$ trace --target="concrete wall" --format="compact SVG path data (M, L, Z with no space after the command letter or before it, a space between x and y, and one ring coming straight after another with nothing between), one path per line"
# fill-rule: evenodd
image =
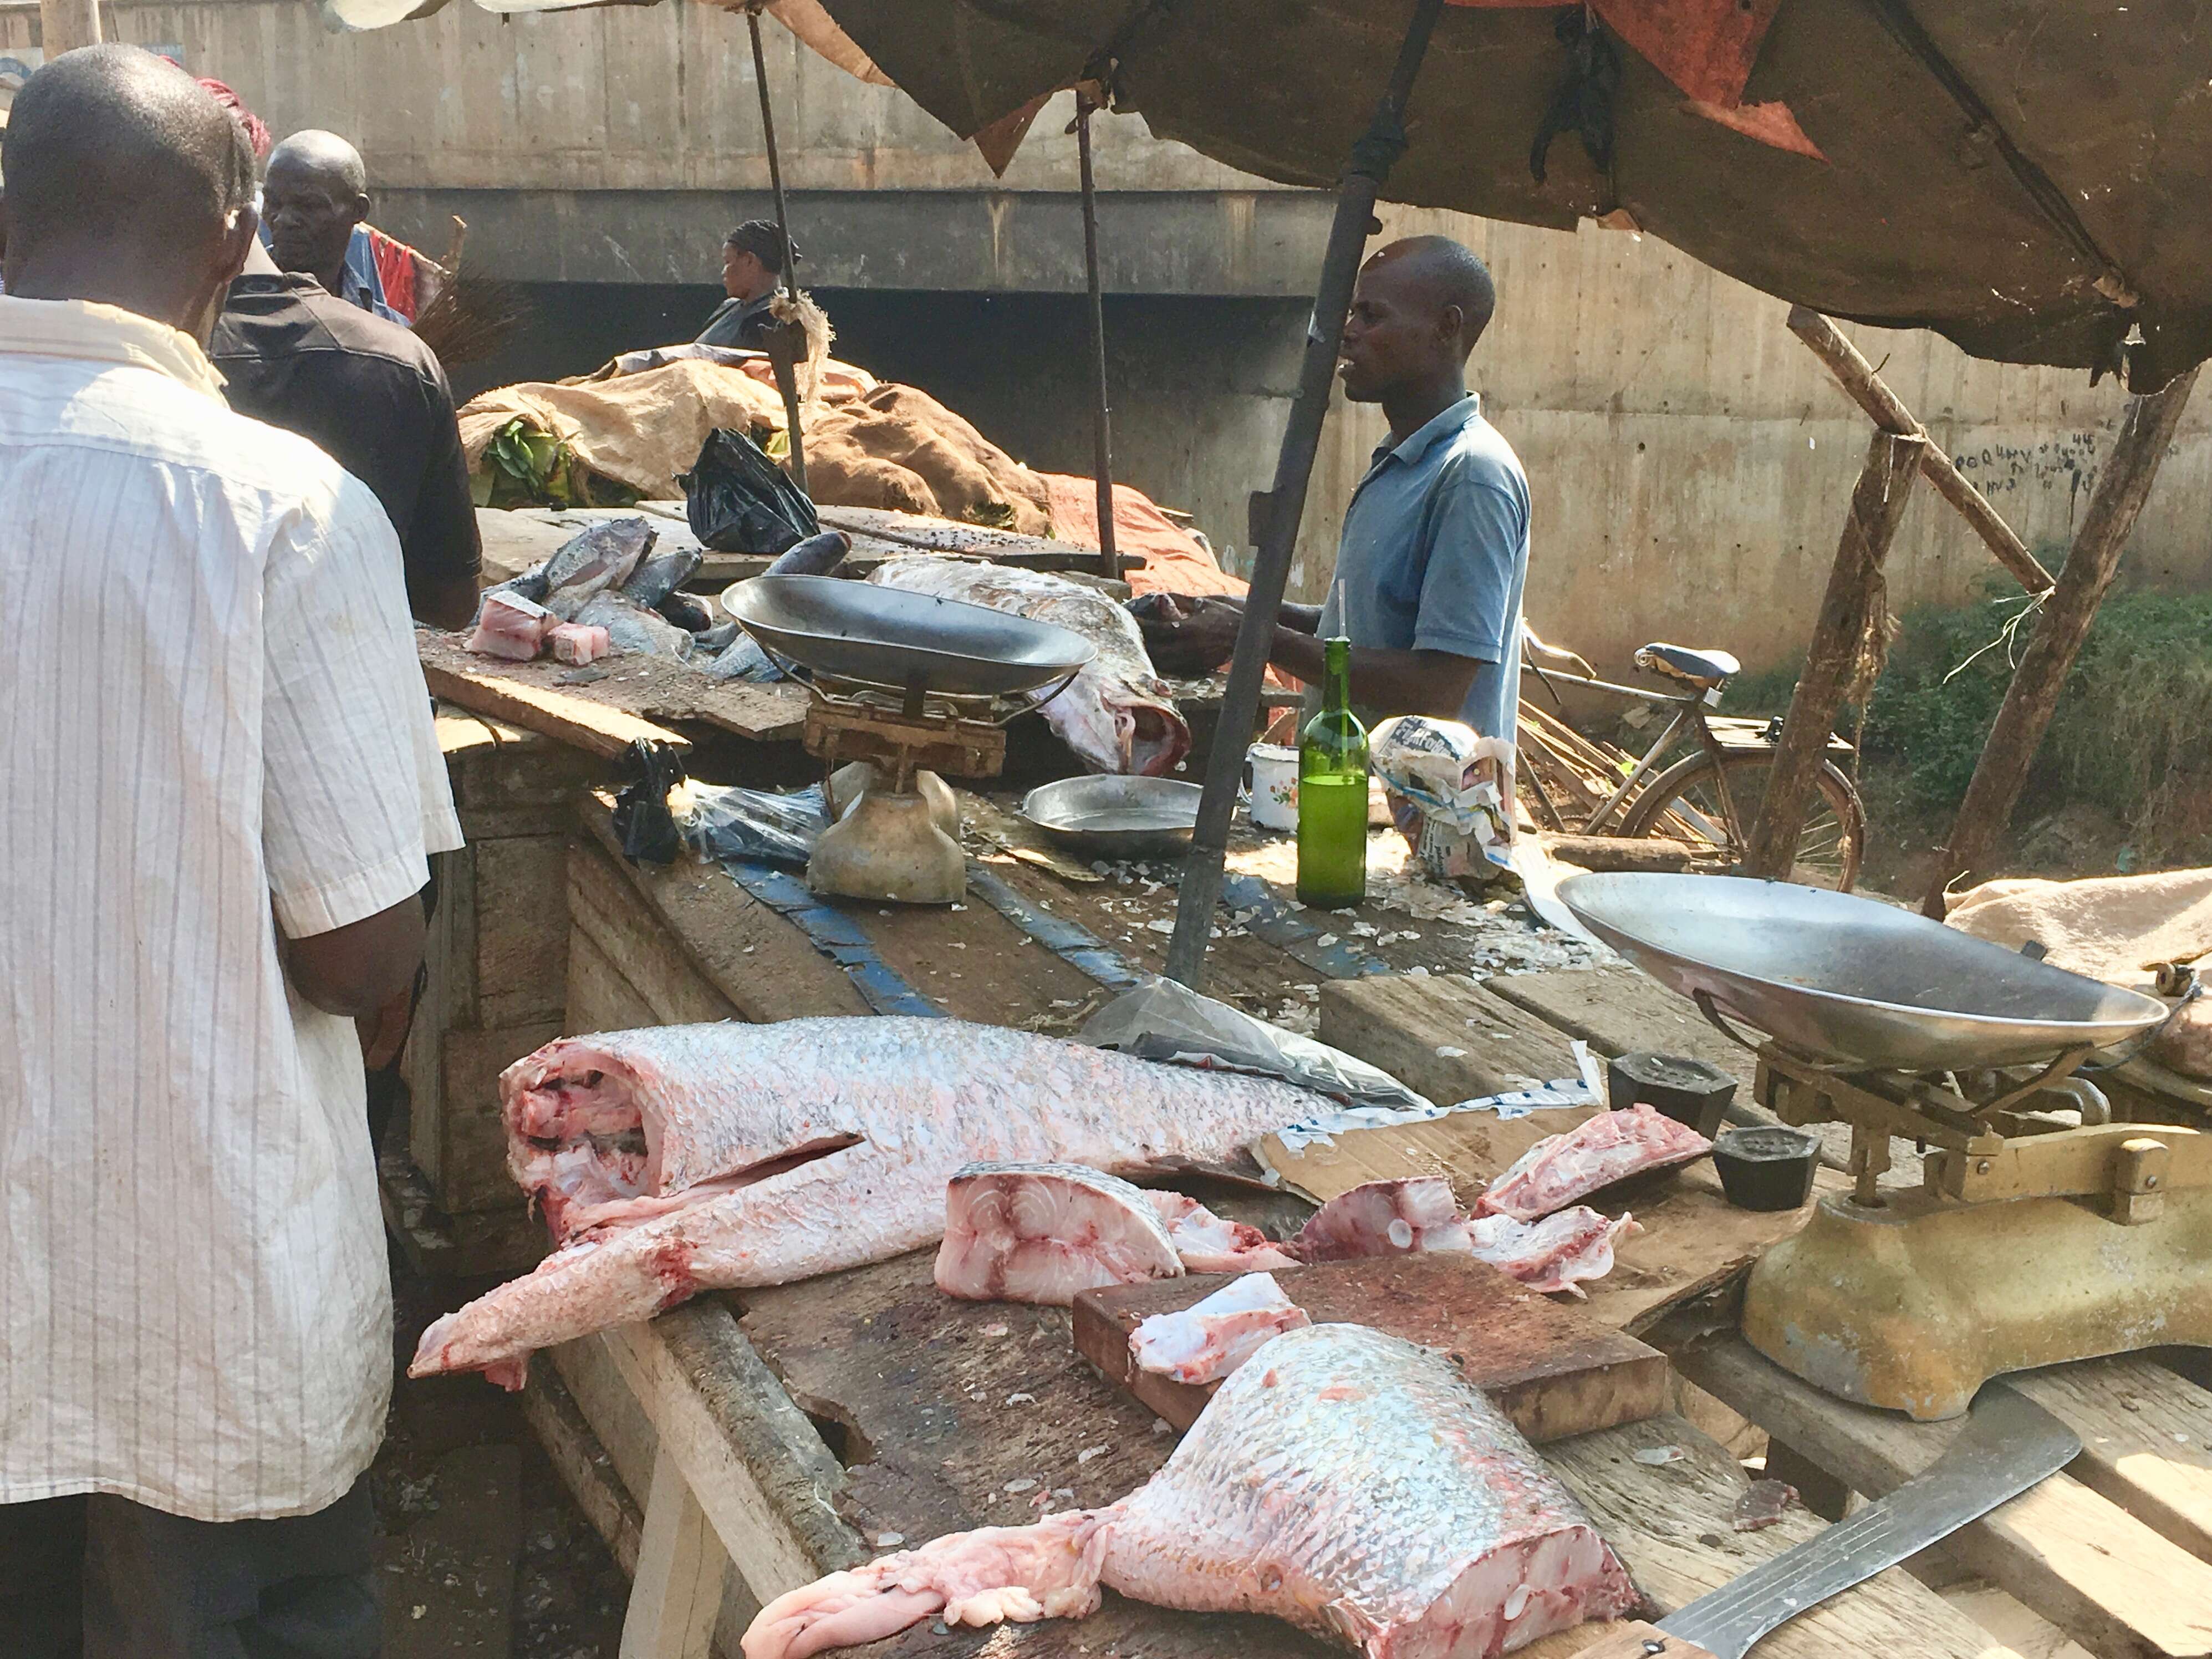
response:
M767 175L743 18L692 3L497 19L460 0L430 19L362 36L330 36L303 0L204 0L109 9L113 37L181 46L192 70L228 80L277 131L326 125L361 143L384 200L379 219L440 249L444 212L468 216L476 268L534 285L540 322L496 368L507 376L574 373L614 349L687 335L713 302L716 242L729 221L764 210ZM1573 234L1386 208L1389 234L1443 229L1480 249L1498 273L1502 307L1473 377L1532 475L1536 536L1528 608L1536 624L1616 671L1650 637L1726 645L1759 668L1802 649L1869 428L1784 325L1784 307L1650 240L1588 228ZM1042 114L1006 180L898 93L853 82L769 26L770 75L799 235L854 359L931 391L1036 465L1087 471L1090 440L1066 100ZM1119 475L1198 518L1232 563L1244 562L1244 496L1269 483L1329 208L1324 197L1274 189L1145 133L1136 118L1099 121ZM2079 375L1977 363L1933 336L1851 330L1871 360L2051 563L2085 507L2123 397ZM2184 428L2130 554L2129 577L2175 588L2212 582L2212 392ZM1892 560L1893 604L1966 599L1996 567L1948 509L1923 487ZM1340 515L1382 426L1376 410L1337 410L1309 504L1294 592L1322 595ZM35 7L0 0L0 48L35 40Z

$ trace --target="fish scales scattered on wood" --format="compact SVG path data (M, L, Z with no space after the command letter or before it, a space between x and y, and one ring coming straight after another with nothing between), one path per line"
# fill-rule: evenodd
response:
M1131 1497L1105 1509L1056 1515L1034 1527L962 1534L826 1578L770 1602L744 1638L745 1659L804 1659L829 1649L878 1640L933 1614L951 1624L1084 1615L1097 1607L1100 1587L1184 1611L1268 1613L1374 1659L1489 1659L1560 1629L1633 1611L1641 1600L1626 1570L1586 1515L1504 1415L1441 1354L1362 1327L1326 1323L1276 1336L1231 1376L1158 1472Z
M867 579L882 586L984 605L1067 629L1092 643L1097 655L1039 712L1047 723L1091 771L1103 774L1168 775L1189 751L1191 736L1168 687L1154 670L1134 619L1120 604L1094 589L1049 573L933 556L886 559Z
M543 1206L560 1247L535 1270L437 1322L425 1333L410 1374L485 1369L515 1387L531 1351L655 1314L702 1290L781 1284L881 1260L938 1242L945 1227L946 1182L961 1166L980 1161L1066 1162L1131 1172L1173 1157L1218 1158L1316 1109L1317 1097L1277 1081L1148 1061L1064 1040L948 1019L862 1017L659 1028L558 1040L511 1066L500 1079L512 1173Z

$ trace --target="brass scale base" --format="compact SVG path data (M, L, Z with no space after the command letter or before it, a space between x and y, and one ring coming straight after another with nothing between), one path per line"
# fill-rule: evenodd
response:
M830 698L816 687L807 713L803 740L808 752L822 759L830 775L848 763L869 763L875 777L819 836L808 868L809 886L817 892L866 900L945 905L959 901L966 891L965 858L959 842L957 807L949 833L944 822L951 798L939 773L980 778L996 775L1004 765L1007 733L994 720L978 717L971 701L910 694L902 698L858 692Z
M2068 1080L2090 1051L2070 1052L2023 1085L1984 1073L1972 1091L1991 1097L1978 1105L1957 1086L1899 1073L1839 1073L1767 1043L1759 1049L1758 1098L1793 1126L1838 1120L1851 1124L1854 1191L1822 1199L1802 1232L1768 1250L1749 1276L1741 1321L1747 1340L1772 1360L1830 1394L1929 1420L1962 1414L1984 1382L1998 1374L2162 1345L2212 1346L2212 1136L2184 1127L2124 1122L2054 1127L2048 1109L2081 1106L2101 1098ZM1928 1148L1922 1188L1881 1188L1893 1134Z

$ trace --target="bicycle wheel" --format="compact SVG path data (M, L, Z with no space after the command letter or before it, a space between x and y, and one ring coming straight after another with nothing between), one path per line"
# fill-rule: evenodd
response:
M1665 833L1686 825L1713 848L1713 856L1729 866L1741 866L1744 853L1729 827L1732 821L1747 838L1760 811L1773 757L1764 750L1729 753L1718 764L1725 769L1726 805L1722 792L1723 775L1710 755L1698 752L1676 763L1647 786L1632 804L1621 833L1632 838ZM1807 814L1790 879L1803 884L1849 892L1856 882L1866 840L1864 810L1850 780L1830 762L1816 775L1817 797ZM1662 825L1661 819L1670 813L1676 823Z

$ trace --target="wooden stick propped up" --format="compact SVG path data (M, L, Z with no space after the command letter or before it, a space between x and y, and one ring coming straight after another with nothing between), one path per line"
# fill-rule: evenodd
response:
M1792 307L1787 324L1830 370L1841 386L1883 431L1903 436L1927 436L1925 430L1856 348L1826 315L1802 306ZM1981 492L1962 475L1941 446L1930 441L1921 446L1919 467L1940 494L1957 509L2004 568L2032 594L2053 586L2053 579Z

